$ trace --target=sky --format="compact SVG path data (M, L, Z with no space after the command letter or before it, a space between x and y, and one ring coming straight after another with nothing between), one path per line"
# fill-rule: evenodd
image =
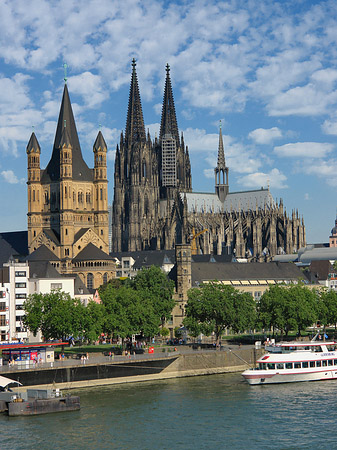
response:
M229 188L231 192L269 187L275 200L282 198L287 212L297 209L306 224L307 243L327 242L336 217L337 157L337 1L281 0L197 0L174 1L142 0L0 0L0 204L1 214L0 231L27 230L27 162L26 147L33 129L41 146L41 168L45 168L51 155L64 83L64 62L67 66L67 81L83 155L89 167L93 167L93 144L100 128L108 145L109 204L113 199L113 177L115 148L126 122L132 58L137 59L137 71L145 123L153 139L159 128L165 77L165 65L169 62L179 129L190 151L193 191L214 192L214 169L217 157L219 125L221 119L226 161L229 171Z

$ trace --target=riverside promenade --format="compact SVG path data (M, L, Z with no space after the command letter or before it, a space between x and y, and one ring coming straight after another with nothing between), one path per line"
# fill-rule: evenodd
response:
M251 346L225 346L220 350L193 350L189 347L183 346L177 346L178 350L170 352L166 351L152 354L147 353L134 355L109 357L98 354L91 354L87 360L75 359L70 358L49 363L26 366L15 365L11 367L5 366L0 367L0 374L21 382L25 387L30 386L48 388L75 389L93 386L150 381L191 376L205 375L243 371L249 366L253 366L256 360L262 353Z

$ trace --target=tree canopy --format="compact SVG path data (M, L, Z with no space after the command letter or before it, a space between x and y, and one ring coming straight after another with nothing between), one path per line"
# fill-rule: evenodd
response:
M216 337L217 345L221 335L226 328L231 328L236 332L243 331L254 326L256 314L254 300L250 294L238 291L234 287L218 283L214 281L189 290L188 295L188 301L186 307L186 316L184 320L184 324L188 329L192 336L196 336L201 333L208 335L214 332Z
M319 307L318 297L316 291L312 290L305 286L298 284L296 285L275 285L270 287L262 296L258 304L258 316L261 327L272 328L274 335L275 329L279 329L282 333L288 334L290 330L295 330L300 334L302 330L316 322L318 317Z

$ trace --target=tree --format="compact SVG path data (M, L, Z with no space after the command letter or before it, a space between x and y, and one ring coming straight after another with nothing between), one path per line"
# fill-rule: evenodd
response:
M64 339L68 336L79 333L78 325L81 320L78 316L74 322L74 314L75 300L71 299L70 294L56 290L46 294L33 294L29 296L24 305L25 311L25 315L23 319L24 324L36 335L39 329L46 340L55 339Z
M141 270L132 281L131 284L135 290L142 292L144 296L148 298L153 306L154 312L160 319L162 328L165 324L165 323L170 317L175 303L173 299L174 287L174 282L168 279L167 275L157 266L151 266L150 268L146 268Z
M220 284L214 281L189 290L188 295L188 301L186 307L186 317L183 324L188 328L191 335L196 336L201 333L208 335L215 332L217 346L221 335L225 329L231 327L235 331L243 331L253 325L255 321L255 303L251 295L237 290L233 287Z
M319 298L320 296L319 309L319 319L321 323L324 327L324 331L328 325L334 325L336 330L337 322L337 291L324 289L320 293Z
M264 293L259 302L258 307L258 315L261 326L268 328L272 328L274 335L277 328L284 334L288 335L289 331L294 330L300 334L302 330L311 325L317 320L318 312L318 301L316 292L301 284L295 285L278 285L272 286Z

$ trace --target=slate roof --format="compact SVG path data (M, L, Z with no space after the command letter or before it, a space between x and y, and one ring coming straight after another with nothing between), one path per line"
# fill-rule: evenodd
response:
M156 266L161 267L165 264L175 264L175 250L148 250L146 251L126 252L122 252L112 253L111 256L120 260L124 257L132 257L135 261L133 268L137 270L143 267L148 267L152 265Z
M74 261L83 261L96 260L94 261L101 260L114 260L111 256L104 252L93 244L89 243L73 260Z
M11 259L13 258L16 252L15 251L11 245L5 240L0 236L0 267L5 263L6 263Z
M29 261L29 268L30 278L37 278L39 279L44 278L42 279L49 278L53 279L56 278L60 278L64 277L48 262L50 261Z
M63 94L62 102L59 115L52 155L50 160L45 170L41 171L41 183L49 183L52 181L58 181L60 176L60 146L62 142L69 142L72 146L72 179L76 181L93 181L93 169L89 169L83 158L80 145L74 118L67 86L65 83ZM66 134L64 131L64 127L66 127Z
M78 230L74 236L74 242L76 242L90 229L88 228L81 228L79 231Z
M26 259L28 262L33 261L60 261L60 259L50 250L44 245L41 245L41 246L36 249L38 250L33 251Z
M255 210L256 207L262 209L266 206L272 206L274 203L273 197L268 189L262 189L258 190L247 191L228 193L225 200L224 205L219 199L216 193L206 193L194 192L180 193L181 199L184 202L184 195L186 195L188 212L217 213L223 212L238 211L244 211Z
M205 281L217 280L220 281L229 280L233 281L248 280L296 280L305 278L301 270L296 265L289 263L258 263L253 262L251 263L220 263L216 264L212 263L193 263L191 268L192 274L192 286Z
M16 231L14 232L4 232L0 233L0 236L13 248L14 252L14 254L20 256L24 256L28 255L28 231Z

